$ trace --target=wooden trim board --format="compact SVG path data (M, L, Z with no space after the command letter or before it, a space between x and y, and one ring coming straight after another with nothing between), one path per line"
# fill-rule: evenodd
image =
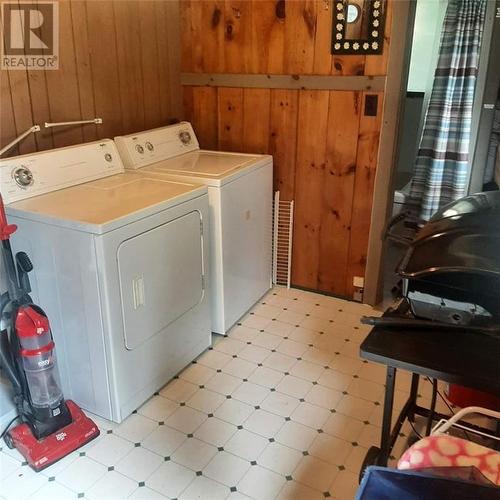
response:
M244 88L286 89L307 90L352 90L377 92L384 91L386 76L342 76L320 75L279 75L257 74L203 73L181 73L181 84L185 86L200 86Z

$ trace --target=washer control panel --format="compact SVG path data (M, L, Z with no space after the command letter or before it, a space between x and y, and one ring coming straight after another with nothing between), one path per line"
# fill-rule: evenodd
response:
M199 149L199 145L193 129L189 122L181 122L174 125L163 127L124 136L115 137L115 142L122 158L125 168L136 169L163 160L177 156L181 154Z
M9 158L0 160L0 191L6 204L94 180L123 172L124 168L119 154L113 141L106 140Z

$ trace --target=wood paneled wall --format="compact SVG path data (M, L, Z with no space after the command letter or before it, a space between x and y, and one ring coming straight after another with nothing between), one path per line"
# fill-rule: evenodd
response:
M274 158L274 187L280 190L282 199L295 199L292 284L352 298L354 276L364 276L367 253L374 180L377 165L378 145L383 113L383 94L358 90L347 91L270 89L184 86L184 109L186 118L192 121L202 147L234 151L270 153ZM391 23L392 1L388 3L384 52L375 56L350 55L332 56L330 52L332 2L323 0L181 0L183 71L191 73L242 73L304 75L309 74L342 76L386 76ZM372 117L365 113L366 98L373 95L377 97L376 114Z
M103 119L103 125L89 125L45 130L30 136L17 148L10 151L11 155L64 146L142 130L170 123L182 117L182 102L180 80L180 28L179 5L177 0L137 0L117 1L95 0L63 0L59 2L60 21L60 52L59 69L52 71L28 71L22 70L0 71L0 145L4 145L35 123L69 121L99 117Z

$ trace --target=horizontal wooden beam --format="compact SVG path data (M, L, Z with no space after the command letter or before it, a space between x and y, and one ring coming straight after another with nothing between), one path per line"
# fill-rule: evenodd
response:
M196 73L181 73L181 84L187 86L201 86L247 88L261 88L319 90L335 90L384 91L386 76L347 76L325 75L274 75L260 74Z

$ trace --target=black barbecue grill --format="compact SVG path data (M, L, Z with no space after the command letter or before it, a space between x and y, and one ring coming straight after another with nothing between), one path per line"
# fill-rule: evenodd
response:
M473 194L445 206L425 224L406 223L410 227L416 229L414 237L404 239L393 232L396 223L405 222L399 217L390 224L386 237L407 245L405 255L395 270L402 279L402 300L408 302L407 313L385 318L366 318L362 321L369 324L402 327L456 328L495 334L500 333L500 191Z

